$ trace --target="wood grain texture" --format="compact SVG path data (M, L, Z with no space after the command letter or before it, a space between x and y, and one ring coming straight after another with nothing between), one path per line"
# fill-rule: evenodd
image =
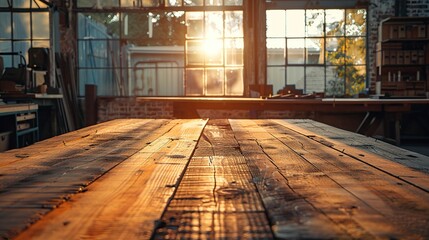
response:
M270 133L332 180L356 198L359 205L352 205L353 216L358 219L359 224L376 236L395 238L411 237L416 239L429 237L429 231L426 226L429 221L429 194L425 189L420 187L428 180L424 173L412 171L406 167L381 157L367 154L355 154L360 150L346 145L341 151L334 147L326 145L305 136L300 132L276 125L264 128ZM359 212L365 212L371 216L370 221L366 215L359 216ZM395 175L399 173L414 175L411 176ZM347 199L347 204L354 202ZM383 224L387 226L380 229ZM354 153L349 155L345 153Z
M57 210L50 213L19 236L17 239L60 239L79 238L102 239L147 239L150 235L155 226L155 221L160 217L180 178L193 152L201 132L205 125L205 121L199 120L173 120L167 124L169 130L167 132L162 129L150 129L151 136L157 137L146 146L91 184L84 193L73 196L70 201L60 206Z
M23 149L18 149L0 154L0 158L5 161L0 168L0 178L1 182L0 193L0 236L7 238L12 237L45 214L69 199L71 195L84 191L86 186L135 153L152 141L157 139L157 135L149 133L155 129L162 129L163 133L170 130L165 126L168 121L124 120L110 122L47 140Z
M341 147L345 145L368 152L380 156L389 160L422 172L429 174L429 157L418 153L407 150L371 137L369 137L330 126L322 123L307 119L287 119L275 121L281 124L287 124L287 127L305 135L324 144L330 145L342 151ZM329 139L329 141L324 140L323 138Z
M398 178L423 190L429 193L429 157L416 153L385 143L381 143L372 138L368 138L363 136L310 121L305 122L309 124L296 124L281 120L273 120L276 122L306 137L353 158L379 170ZM314 124L319 126L316 132ZM320 130L321 128L326 130Z
M311 196L316 197L321 200L324 198L331 199L330 197L322 196L324 192L320 189L330 189L334 193L342 190L339 188L335 189L335 186L327 180L323 178L323 174L306 162L299 156L261 127L257 125L254 121L238 120L230 120L232 128L239 143L242 152L252 170L253 177L267 209L267 214L270 219L274 233L277 238L294 239L327 239L361 237L366 235L358 226L349 224L350 229L359 230L357 233L350 233L345 230L343 226L337 224L327 212L320 209L309 199ZM339 213L335 206L325 205L333 212ZM305 189L315 191L311 194L306 194ZM313 186L317 186L316 190Z
M189 119L164 120L120 119L93 126L50 139L22 149L0 153L0 237L22 239L321 239L429 239L429 177L426 157L382 143L375 142L371 139L308 120L285 120L215 119L211 120Z
M204 131L189 165L174 197L163 215L162 222L153 237L155 239L256 239L268 239L273 237L271 232L270 225L265 214L265 209L262 203L258 192L252 180L250 170L239 149L238 144L235 140L234 135L226 120L210 120Z

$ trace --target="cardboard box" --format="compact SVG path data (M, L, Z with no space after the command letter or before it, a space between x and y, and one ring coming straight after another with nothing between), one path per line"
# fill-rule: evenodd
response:
M386 65L390 64L390 51L383 51L383 57L382 55L383 59L383 64Z
M396 64L403 65L404 63L404 51L397 51L397 60Z
M0 152L6 151L6 150L10 149L10 137L12 133L13 132L1 132L0 135Z
M404 64L408 65L411 64L411 52L409 51L404 51Z
M390 34L389 39L397 39L398 37L398 25L391 25L390 28Z
M389 52L390 60L389 64L393 65L397 64L397 55L396 51L391 51Z
M418 51L414 50L412 51L411 52L411 64L418 64Z
M398 28L398 38L405 38L406 36L406 29L405 25L399 25Z

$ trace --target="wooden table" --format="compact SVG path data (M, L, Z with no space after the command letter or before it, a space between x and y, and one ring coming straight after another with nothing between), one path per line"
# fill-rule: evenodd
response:
M22 239L191 239L236 239L240 238L263 239L279 238L296 239L356 238L361 239L381 238L390 239L404 238L415 239L429 239L429 157L407 151L367 137L344 131L309 120L224 120L178 119L174 120L122 119L103 123L43 141L22 149L16 149L0 154L0 237Z

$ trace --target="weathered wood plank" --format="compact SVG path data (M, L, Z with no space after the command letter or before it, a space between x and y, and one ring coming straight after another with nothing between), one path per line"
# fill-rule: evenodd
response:
M404 237L425 238L429 237L429 231L426 226L429 221L429 193L423 189L388 172L394 170L398 172L410 172L409 168L387 160L379 156L373 156L367 161L367 155L362 154L358 155L359 158L347 155L343 152L354 152L359 151L349 146L341 151L311 139L298 132L289 130L282 125L264 125L264 129L291 149L337 184L359 200L355 203L360 205L354 205L352 200L345 201L352 209L343 208L347 211L353 211L354 218L359 219L359 224L376 236L388 236L396 238ZM372 218L370 222L365 215L359 217L359 212L365 211L365 207L361 204L365 204L371 214L375 213L380 222L388 223L386 228L388 232L384 233L378 229L374 233ZM384 162L377 167L367 164L366 161L377 162ZM427 176L418 172L422 180L426 180ZM272 144L267 143L266 148ZM269 148L266 152L271 151Z
M142 127L150 122L150 120L121 119L99 124L58 136L36 143L25 148L15 149L5 152L0 153L0 177L6 177L8 172L10 176L25 175L23 171L34 169L47 168L58 163L61 159L65 159L80 153L82 154L94 148L102 143L107 141L109 137L115 138L119 137L130 138L135 131L134 130ZM0 189L6 185L7 180L4 179L0 184Z
M374 144L375 147L356 148L354 145L350 144L350 140L361 139L360 142L365 142L360 135L338 129L336 135L330 133L331 138L323 135L317 135L312 131L288 122L280 120L273 120L276 122L304 136L343 153L343 154L354 158L389 174L429 192L429 157L398 148L389 144L370 141L359 145L367 145ZM321 126L327 129L332 129L323 125ZM343 139L351 139L349 140L343 143ZM368 149L375 149L370 152ZM390 150L392 153L388 154ZM339 138L342 140L337 140Z
M424 155L401 148L373 138L336 128L322 123L307 119L286 119L284 120L276 120L277 123L283 124L288 123L285 126L301 133L312 139L331 146L337 149L341 149L344 145L349 146L380 156L389 160L409 167L415 170L429 174L429 157ZM323 140L329 137L329 141Z
M46 140L48 146L45 151L41 151L44 147L43 142L37 147L21 149L20 153L29 153L29 157L7 165L0 168L0 177L2 185L0 192L0 228L0 236L4 238L10 238L37 219L68 199L71 195L85 190L85 187L121 162L137 152L159 136L170 130L172 126L167 126L169 121L125 120L102 125L101 131L90 137L80 140L71 146L67 146L51 149L52 140ZM17 211L13 212L8 209L26 208L25 213ZM11 223L8 219L13 219L21 223L17 225ZM36 148L40 152L29 151Z
M429 238L429 194L426 188L428 177L419 157L410 164L399 164L401 158L391 161L386 153L378 154L367 151L363 138L358 137L358 147L346 138L354 139L354 133L330 130L325 134L316 128L324 126L308 122L291 124L289 120L212 120L207 124L202 120L130 120L112 121L51 139L44 145L37 145L5 153L6 159L0 169L0 238L10 238L20 234L16 239L59 239L63 238L94 239L158 239L253 238L320 239L368 239L377 238L396 239L400 238L421 239Z
M156 239L261 239L268 239L273 237L271 231L270 226L265 214L265 210L251 176L249 168L239 149L227 120L210 120L203 133L193 157L178 188L165 213L154 237Z
M148 239L152 232L156 220L160 218L166 204L173 193L192 154L199 137L206 122L201 120L172 120L169 124L169 131L161 134L159 129L154 129L150 133L157 137L148 145L121 163L87 187L85 192L75 195L67 202L61 205L21 234L17 239L67 239L71 238L112 239Z
M272 225L273 231L277 238L294 239L327 239L361 237L366 236L364 231L361 230L357 223L347 225L343 226L333 221L331 216L322 211L310 201L308 195L301 193L300 189L305 189L305 183L310 184L306 187L310 189L316 189L312 195L321 197L323 192L319 189L330 190L335 193L335 186L327 180L323 180L323 174L319 172L311 165L300 159L300 156L294 153L261 127L251 120L230 120L231 125L247 163L251 168L252 175L266 207L266 211ZM333 205L330 212L339 212ZM345 228L347 227L356 232L350 232ZM268 151L268 149L272 149L276 154ZM268 142L270 146L264 146Z

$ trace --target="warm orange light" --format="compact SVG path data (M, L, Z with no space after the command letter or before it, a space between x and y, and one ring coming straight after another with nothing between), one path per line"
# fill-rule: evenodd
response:
M211 56L219 54L219 52L221 52L223 48L222 40L220 39L210 38L204 40L203 47L204 54L207 56Z

